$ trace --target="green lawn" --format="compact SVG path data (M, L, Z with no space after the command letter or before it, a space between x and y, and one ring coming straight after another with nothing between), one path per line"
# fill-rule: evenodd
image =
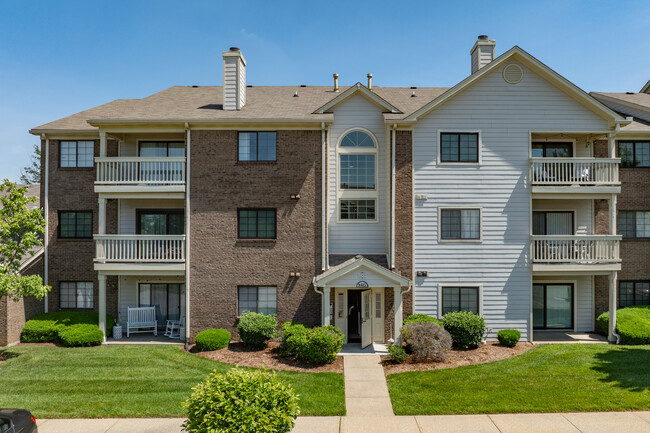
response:
M30 409L37 418L100 417L180 417L184 415L181 403L191 394L191 388L213 370L225 373L231 366L184 352L178 346L103 346L91 348L66 348L42 346L18 346L3 350L8 361L0 362L0 407L18 407ZM301 415L343 415L345 410L343 375L334 373L312 373L278 372L279 377L292 385L300 396Z
M560 345L540 346L520 356L492 363L433 371L401 373L388 376L388 385L395 413L400 415L504 413L533 412L607 411L620 410L648 410L650 406L650 346L614 346L598 344L570 344Z

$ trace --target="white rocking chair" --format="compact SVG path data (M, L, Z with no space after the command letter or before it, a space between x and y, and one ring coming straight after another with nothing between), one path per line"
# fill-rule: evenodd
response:
M181 334L181 329L184 329L185 321L184 312L180 314L179 320L166 320L166 329L164 335L170 338L175 338L182 339L183 337L182 332Z

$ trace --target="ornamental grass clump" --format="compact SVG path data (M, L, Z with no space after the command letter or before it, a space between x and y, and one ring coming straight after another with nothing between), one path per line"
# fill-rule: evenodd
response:
M298 396L290 385L282 383L273 372L258 370L246 370L235 368L222 375L214 371L192 389L193 393L183 405L187 412L187 419L183 425L186 431L192 433L288 433L293 429L296 418L299 414Z
M260 313L250 312L245 312L240 318L237 327L240 337L246 346L256 349L260 349L265 348L269 340L273 338L276 334L277 320L275 315L265 315Z
M404 342L418 360L444 361L447 353L452 347L452 338L448 332L434 322L412 322L402 327L401 331Z
M506 329L500 330L497 334L497 338L500 344L504 346L511 347L515 347L519 340L521 336L520 331L513 329Z
M209 351L218 350L227 347L231 339L231 335L230 332L224 329L209 329L201 332L195 337L196 348L200 351Z
M454 346L464 349L476 349L482 342L482 337L485 332L485 322L483 318L476 314L465 311L453 312L448 313L443 316L443 323L444 329L450 333L453 341Z

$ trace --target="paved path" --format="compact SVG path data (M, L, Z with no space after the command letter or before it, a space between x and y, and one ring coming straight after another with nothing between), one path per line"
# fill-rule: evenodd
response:
M650 433L650 411L644 412L610 412L588 413L544 414L458 415L418 416L388 416L302 417L298 418L293 433L458 433L462 432L481 433L613 433L617 432L634 433ZM38 420L39 433L181 433L180 426L183 420L177 419L104 419Z
M378 355L366 355L364 356L344 356L344 372L345 392L346 412L348 416L377 417L393 416L393 412L383 368Z

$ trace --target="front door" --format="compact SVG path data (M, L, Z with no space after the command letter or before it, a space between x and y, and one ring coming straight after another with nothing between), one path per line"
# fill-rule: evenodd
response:
M372 343L372 331L371 308L371 290L366 290L361 293L361 348L364 348L368 346Z
M533 284L533 324L535 329L573 329L573 284Z

